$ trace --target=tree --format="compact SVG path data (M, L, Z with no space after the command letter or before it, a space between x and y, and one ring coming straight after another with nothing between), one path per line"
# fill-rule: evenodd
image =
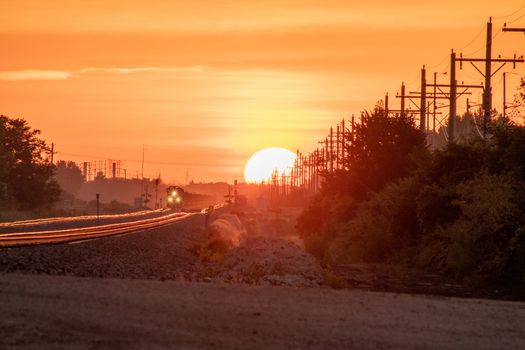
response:
M378 106L371 112L362 113L360 122L355 125L354 137L351 143L347 146L345 163L348 171L338 172L327 178L325 190L329 192L346 194L354 200L360 201L365 199L372 193L380 190L389 182L405 176L416 167L415 157L428 153L425 134L416 127L412 117L398 115L392 116L386 114L383 108Z
M380 105L371 112L362 113L361 120L355 127L353 140L346 149L344 162L345 170L337 171L333 174L327 174L322 190L305 209L298 218L296 228L305 240L305 245L308 250L315 253L319 257L323 257L329 242L335 238L335 232L339 230L340 226L355 216L359 204L367 200L375 193L384 189L387 184L398 180L408 175L418 167L415 159L428 155L425 134L416 127L412 116L388 115Z
M55 178L57 182L60 186L62 190L67 192L75 196L84 182L84 177L81 170L74 162L70 161L65 161L61 160L56 163L56 173Z
M54 165L44 159L43 155L48 153L49 149L45 142L37 137L41 131L32 129L24 119L13 119L6 116L0 115L0 159L1 163L0 174L0 182L7 183L8 199L12 200L19 209L33 209L51 204L59 199L60 187L52 178L55 169Z

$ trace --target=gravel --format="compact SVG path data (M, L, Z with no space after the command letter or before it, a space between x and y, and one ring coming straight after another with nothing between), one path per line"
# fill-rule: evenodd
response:
M302 287L311 286L319 286L323 280L323 272L319 263L312 255L308 254L300 247L294 243L284 239L259 236L246 239L241 245L228 252L219 267L220 272L213 278L218 281L270 285L282 285Z
M0 249L0 272L20 272L36 274L67 275L86 277L173 280L231 283L242 283L264 285L281 285L303 287L319 286L323 281L323 270L315 258L305 252L303 248L286 239L258 234L242 240L240 245L228 251L221 261L204 262L199 258L195 248L204 244L208 238L203 230L204 222L204 215L198 215L179 222L159 228L130 234L67 244L48 245ZM216 212L216 218L235 217L237 224L243 226L236 216L231 214L223 215L224 209ZM243 227L238 227L243 233Z
M190 251L191 247L204 241L205 237L202 231L204 220L201 214L176 223L159 228L130 234L67 244L49 245L0 249L0 271L7 272L18 272L41 273L53 275L70 275L88 277L106 277L152 279L189 279L198 267L199 261Z

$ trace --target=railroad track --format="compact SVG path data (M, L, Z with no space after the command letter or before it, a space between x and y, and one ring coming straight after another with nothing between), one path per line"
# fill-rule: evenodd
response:
M59 222L61 223L70 222L76 222L84 220L93 220L94 216L92 215L85 215L81 216L57 217L38 219L24 220L23 221L7 222L0 223L0 229L6 229L22 227L26 226L39 225L44 225L51 224ZM166 209L158 209L156 210L147 210L129 213L104 215L99 215L99 219L131 218L149 214L168 212L170 211Z
M0 247L11 247L32 245L64 243L98 238L128 233L159 227L186 219L200 213L174 213L159 217L134 221L119 223L85 227L68 229L15 233L6 233L0 234Z

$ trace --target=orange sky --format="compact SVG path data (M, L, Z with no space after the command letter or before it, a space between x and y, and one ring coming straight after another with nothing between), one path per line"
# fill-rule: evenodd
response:
M503 22L515 20L514 26L525 26L525 8L512 15L525 4L521 1L368 1L248 1L234 0L212 1L54 1L0 1L0 113L27 119L31 125L42 130L45 139L56 144L57 158L79 161L110 158L123 159L129 175L138 172L143 144L147 144L145 173L153 177L160 171L167 181L184 181L187 167L195 180L225 180L242 179L242 166L253 152L265 147L311 150L335 121L370 108L389 91L392 97L404 79L410 90L418 90L419 72L423 63L429 67L429 73L448 70L448 57L451 47L475 56L483 55L484 27L489 16L494 16L494 55L525 54L525 35L500 32ZM479 83L482 79L472 67L458 72L460 81ZM494 106L501 108L501 74L494 77ZM509 79L509 91L513 91L525 67L521 65ZM475 93L471 99L481 101Z

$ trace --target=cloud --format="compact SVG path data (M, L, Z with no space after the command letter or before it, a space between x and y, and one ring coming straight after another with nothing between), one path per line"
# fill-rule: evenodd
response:
M30 69L28 70L6 71L0 71L0 80L14 81L37 80L65 80L71 77L71 71L45 70L38 70Z
M77 70L45 70L31 69L7 71L0 71L0 81L15 81L38 80L66 80L74 76L98 72L103 72L119 74L129 74L143 72L203 72L206 68L203 66L192 66L190 67L127 67L123 68L115 67L102 68L96 67L85 68Z

